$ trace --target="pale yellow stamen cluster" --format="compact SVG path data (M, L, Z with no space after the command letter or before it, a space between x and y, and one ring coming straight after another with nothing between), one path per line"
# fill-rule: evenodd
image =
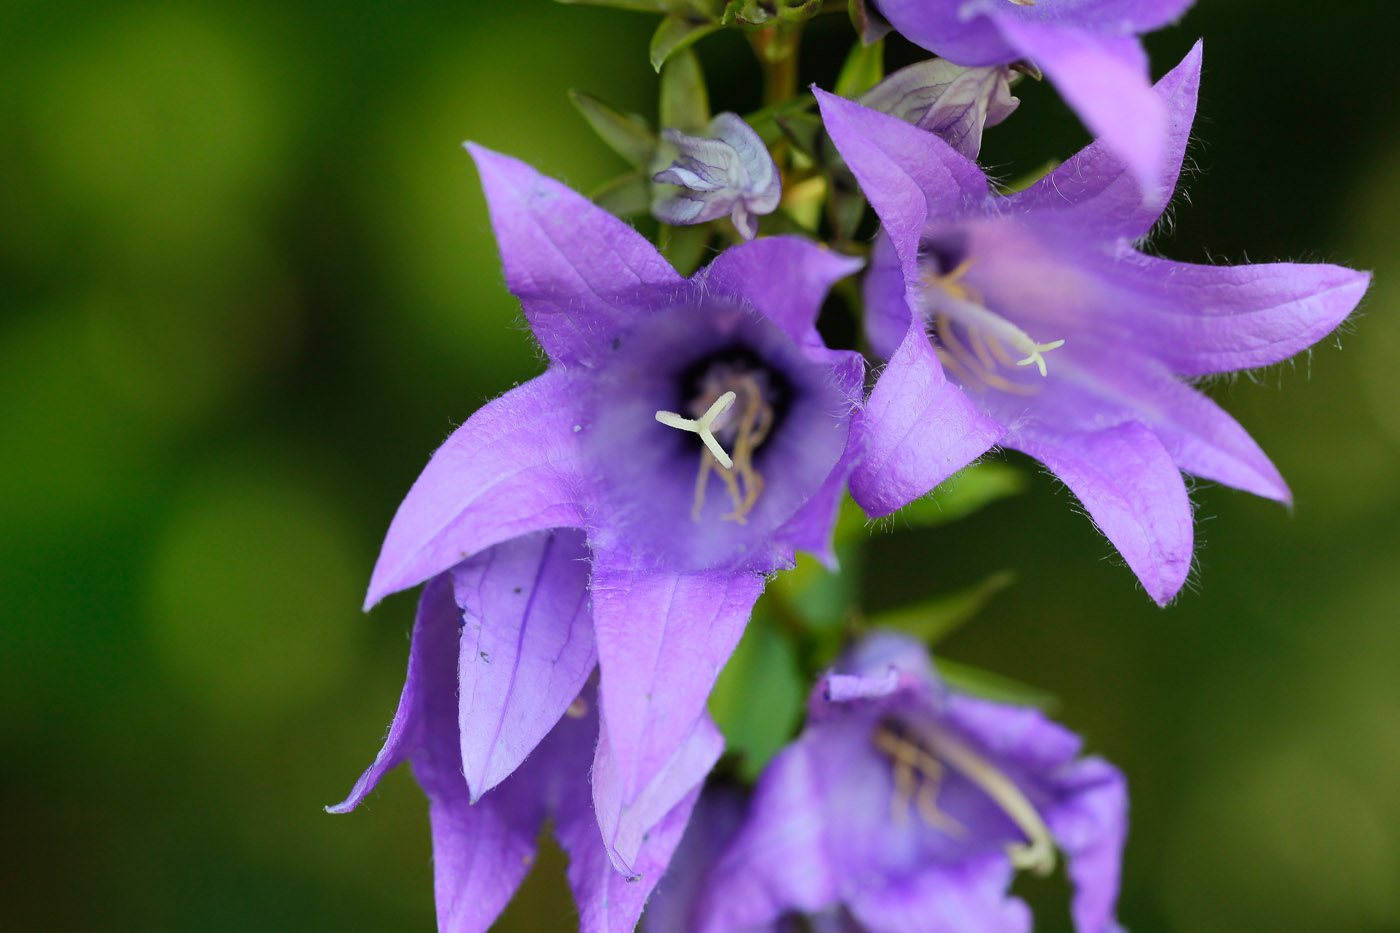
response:
M895 791L891 798L891 815L894 822L901 826L908 822L911 801L915 802L921 817L926 824L955 837L963 834L966 830L959 822L938 809L936 799L945 771L943 764L890 726L881 726L875 734L875 746L891 758L895 783Z
M711 401L714 391L705 391L691 404L696 410L704 406L699 418L691 419L670 411L658 411L655 415L657 421L672 427L697 434L706 448L701 453L691 516L698 522L703 509L709 477L714 470L726 486L733 508L721 518L743 524L765 486L763 478L753 464L754 453L766 439L773 425L774 412L756 378L750 372L728 376L722 380L729 387ZM732 457L720 443L717 433L732 437Z
M1048 372L1044 354L1064 345L1064 339L1039 344L1009 321L986 309L980 294L963 280L974 261L969 258L945 274L925 274L923 283L935 335L938 339L940 360L964 385L979 391L989 388L1021 395L1035 394L1040 387L1014 382L999 374L998 367L1024 367L1034 365L1043 378ZM1017 359L1005 348L1006 343L1025 357ZM961 325L967 341L959 337L955 325Z
M936 808L936 794L947 769L956 771L982 790L1025 835L1027 842L1007 844L1008 856L1016 867L1043 875L1053 871L1056 859L1054 843L1049 830L1035 807L1011 779L964 740L936 725L885 723L874 734L875 746L891 758L894 767L895 791L892 803L897 821L906 818L910 799L916 800L921 818L931 827L955 836L965 832L964 827Z

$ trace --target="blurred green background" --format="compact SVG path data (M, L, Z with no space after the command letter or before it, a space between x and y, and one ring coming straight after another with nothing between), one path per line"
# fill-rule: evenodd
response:
M564 91L579 86L626 110L654 114L656 82L644 56L652 18L548 2L106 2L0 1L0 747L0 926L7 930L431 930L433 922L426 806L406 772L395 773L355 816L325 816L376 750L400 688L414 597L398 595L366 618L357 611L382 531L429 452L483 401L541 368L502 280L474 172L458 143L471 137L587 190L623 168L572 112ZM1206 36L1206 66L1193 174L1159 250L1187 260L1324 259L1376 270L1377 286L1341 335L1294 362L1212 388L1274 457L1296 492L1295 512L1209 484L1196 487L1200 573L1172 608L1158 611L1058 485L1036 473L1029 492L955 525L876 538L866 603L876 610L1009 567L1021 580L942 650L1055 692L1060 716L1130 774L1135 808L1120 915L1133 930L1400 931L1400 152L1400 114L1388 92L1397 30L1393 0L1203 0L1181 25L1150 38L1156 74ZM989 135L984 158L1010 176L1078 148L1085 133L1046 86L1021 86L1022 111ZM740 38L721 34L700 43L717 110L755 107L758 71ZM501 928L551 931L568 927L558 854L548 854ZM841 16L813 27L803 77L829 85L852 37ZM1061 889L1029 880L1017 887L1044 905L1039 929L1067 930Z

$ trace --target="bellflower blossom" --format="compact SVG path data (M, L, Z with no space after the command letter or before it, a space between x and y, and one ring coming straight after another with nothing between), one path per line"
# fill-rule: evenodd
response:
M462 667L462 711L491 675L487 663L509 668L480 648L487 625L504 629L548 603L566 613L585 636L591 636L586 608L587 554L582 534L572 530L535 533L489 549L485 554L431 580L422 593L412 639L407 679L385 746L345 801L328 810L347 813L361 802L387 770L408 759L429 800L438 927L446 933L484 932L502 911L532 865L541 826L547 817L570 860L567 876L579 909L580 930L589 933L631 933L650 891L668 863L700 791L698 785L684 794L650 831L635 860L637 879L633 881L615 871L598 830L588 780L599 731L594 688L587 686L571 700L522 764L492 789L475 800L463 771L472 774L473 762L462 759L473 729L512 727L511 716L459 716L459 655ZM591 637L570 639L559 652L561 676L533 679L544 690L573 683L575 670L592 671ZM524 666L538 671L551 663L544 651L560 646L540 643L537 631ZM723 740L707 722L701 739L717 756ZM540 580L538 588L526 595L519 583Z
M457 583L458 599L482 625L461 643L461 757L472 796L481 797L510 776L583 688L595 656L600 670L600 735L592 768L594 808L612 864L629 877L641 873L645 839L703 778L717 756L704 710L713 681L737 642L767 574L790 564L798 547L830 556L830 534L851 461L847 449L853 412L863 394L864 362L857 353L826 349L813 324L829 285L860 264L798 238L765 238L728 250L687 281L640 234L580 195L509 157L469 144L482 178L507 280L549 361L547 371L477 410L436 452L398 509L371 580L366 606L463 563L453 576L501 561L499 547L546 529L582 529L587 548L540 553L505 593Z
M757 233L757 217L775 211L781 199L781 178L776 164L758 134L737 114L727 112L716 115L706 129L707 136L691 136L672 128L663 131L662 138L681 153L669 167L653 176L653 181L660 183L653 200L652 213L662 222L675 225L698 224L728 215L744 239L753 239Z
M875 6L894 29L915 43L952 62L967 66L1004 65L1026 57L1042 69L1094 134L1119 157L1142 186L1151 187L1159 183L1166 157L1168 117L1160 99L1151 92L1146 56L1137 35L1165 26L1183 15L1193 0L931 0L875 0Z
M818 92L826 127L884 225L866 282L867 334L876 353L890 359L861 416L866 454L850 485L856 498L871 514L886 514L930 490L950 474L949 447L972 442L1015 448L1041 461L1073 491L1155 600L1163 605L1179 591L1190 569L1193 546L1192 516L1181 470L1286 503L1290 494L1278 471L1239 424L1184 380L1267 365L1305 349L1332 331L1354 308L1367 288L1369 275L1333 265L1280 263L1217 267L1164 260L1139 252L1132 244L1150 232L1176 182L1195 110L1201 59L1199 44L1154 90L1170 117L1171 160L1154 197L1141 193L1120 157L1097 141L1028 189L1006 197L994 194L981 170L936 136L849 101Z
M875 632L813 690L806 730L771 762L761 776L744 822L728 843L697 827L688 831L671 870L698 872L702 883L664 881L653 908L659 918L677 918L683 909L671 899L689 901L688 918L673 928L708 933L776 928L789 914L814 915L825 929L897 933L911 929L972 933L1029 931L1029 909L1007 891L1017 869L1048 873L1062 850L1074 891L1071 911L1078 933L1117 931L1115 910L1127 824L1127 786L1120 771L1101 759L1080 757L1080 739L1034 710L972 698L944 690L922 645L906 636ZM667 929L649 923L648 933Z

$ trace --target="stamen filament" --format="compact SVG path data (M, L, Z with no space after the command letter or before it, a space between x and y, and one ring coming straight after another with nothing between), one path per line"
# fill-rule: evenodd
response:
M961 773L988 795L1026 836L1028 842L1007 844L1007 854L1018 869L1029 869L1041 876L1053 871L1056 859L1054 842L1049 829L1032 803L1009 777L968 744L940 727L926 724L910 723L908 727L932 756Z
M732 389L722 394L699 419L688 419L674 412L659 409L655 414L656 421L668 426L697 434L705 445L724 469L729 471L733 466L733 461L723 449L712 432L713 423L732 406L738 397Z
M979 304L961 297L967 290L961 286L952 289L946 288L939 277L928 277L924 292L925 298L936 316L945 316L962 324L968 331L982 335L989 341L999 338L1025 357L1015 361L1018 366L1035 365L1043 378L1048 374L1043 354L1064 345L1064 339L1045 343L1037 343L1021 328Z

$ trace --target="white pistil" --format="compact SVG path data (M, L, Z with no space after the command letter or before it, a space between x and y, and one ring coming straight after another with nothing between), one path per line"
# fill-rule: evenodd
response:
M735 403L737 396L734 391L725 391L699 419L688 419L672 411L658 410L655 414L656 420L665 425L682 430L698 434L702 441L725 470L733 469L733 461L723 449L712 433L713 423Z
M981 305L965 299L945 288L936 279L929 282L930 287L925 290L926 299L933 309L964 325L970 331L979 332L987 337L1000 339L1026 356L1016 361L1017 366L1035 365L1043 378L1047 375L1047 366L1043 354L1062 346L1065 341L1061 339L1045 343L1038 343L1019 327Z

